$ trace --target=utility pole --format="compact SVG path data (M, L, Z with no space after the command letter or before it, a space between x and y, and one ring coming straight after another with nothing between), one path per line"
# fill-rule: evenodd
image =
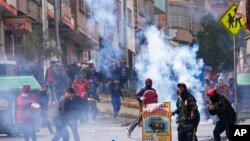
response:
M48 13L47 15L48 10L47 5L47 0L42 0L42 23L43 39L43 46L44 48L48 48L48 40L49 36L48 29L48 19L47 17Z
M123 26L124 40L124 47L125 59L127 59L127 0L122 1L124 2L123 5L123 15L124 19L123 20Z
M238 100L237 85L237 62L238 54L236 46L236 38L237 37L233 36L233 42L234 56L234 89L235 103L236 118L237 119L236 124L238 124Z
M49 14L47 14L48 10L47 4L47 0L42 0L42 24L43 40L43 50L49 47L49 36L48 23L48 19L47 15ZM43 66L44 70L43 71L43 76L45 76L46 66L46 64L43 56L40 61L42 66Z
M55 11L54 9L55 13L55 28L56 32L55 30L56 34L56 46L59 50L61 52L60 38L59 29L60 18L61 14L61 10L60 6L61 0L56 0L54 1L55 3L54 7Z

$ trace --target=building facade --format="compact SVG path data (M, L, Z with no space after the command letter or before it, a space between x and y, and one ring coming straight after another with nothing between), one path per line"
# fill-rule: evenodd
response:
M47 22L47 27L43 28L43 31L49 36L46 41L51 46L57 42L55 26L56 22L56 13L59 13L59 30L60 48L58 48L63 55L59 58L65 65L73 61L79 62L87 64L90 59L94 60L98 64L98 53L102 48L104 43L108 43L112 47L123 51L124 56L119 56L119 59L125 59L130 67L132 67L135 53L135 25L136 27L135 18L135 6L138 0L114 0L115 7L118 12L115 13L117 25L115 29L108 29L103 23L91 22L92 16L97 12L93 10L98 2L98 0L46 0L46 4L43 0L6 0L0 2L0 57L9 60L16 60L16 54L23 53L18 50L16 46L24 41L27 33L33 33L34 27L39 24L41 29ZM47 20L44 20L43 15L45 12L47 16ZM55 7L55 2L58 2L58 8ZM43 12L43 5L47 11ZM53 57L50 59L57 58L58 57ZM91 4L88 3L91 1Z

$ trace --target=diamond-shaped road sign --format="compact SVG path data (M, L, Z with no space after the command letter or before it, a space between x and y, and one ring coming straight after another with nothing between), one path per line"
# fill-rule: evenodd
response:
M238 6L234 3L229 7L229 8L223 15L220 19L221 20L219 20L222 25L234 36L236 36L240 31L244 25L245 23L245 19L244 21L243 17L237 17L236 14Z

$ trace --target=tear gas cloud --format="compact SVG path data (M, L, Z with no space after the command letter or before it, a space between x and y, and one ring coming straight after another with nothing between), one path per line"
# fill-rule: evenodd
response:
M97 22L99 25L100 34L101 38L100 43L100 49L97 53L98 57L98 61L100 66L100 70L104 73L109 76L110 71L110 65L113 63L118 63L119 58L122 54L122 50L121 50L117 47L120 45L113 43L110 39L109 41L110 36L112 36L116 39L117 29L117 6L114 0L97 0L99 1L93 0L85 0L86 4L89 8L91 12L90 16L88 18L88 29L90 32L94 31L96 27L95 26Z
M202 86L198 78L201 73L203 66L203 61L196 58L196 53L198 50L198 46L196 45L193 47L182 45L178 47L171 47L168 42L164 41L162 34L155 26L151 26L146 29L145 34L148 43L146 47L142 47L140 53L136 57L135 67L141 84L138 85L143 85L145 79L150 78L153 80L153 87L156 89L159 96L159 101L162 102L167 101L171 101L172 105L175 105L177 94L176 92L177 88L177 83L180 82L186 83L188 89L192 91L198 102L199 108L202 109L203 102L202 97L201 90L202 92Z
M168 42L163 40L163 34L154 26L150 26L143 32L144 36L139 36L136 38L146 38L148 43L147 47L141 47L141 49L138 53L136 57L135 64L135 68L138 75L139 81L140 79L137 89L140 89L144 84L144 80L149 77L153 79L153 87L156 89L159 96L159 102L167 101L171 101L172 105L175 105L177 94L176 95L177 86L176 86L178 82L183 82L187 84L187 86L192 92L195 96L198 102L200 110L202 109L203 103L201 91L202 91L202 86L198 78L201 72L203 65L203 61L196 58L196 53L198 50L198 46L191 47L183 45L175 48L171 47ZM102 24L102 30L107 31L112 30L113 33L116 28L117 22L116 8L117 8L114 0L103 0L99 1L93 5L93 0L87 0L86 4L92 7L93 13L90 18L90 27L93 22L97 22ZM110 44L103 44L103 48L97 53L99 58L105 58L106 55L102 55L110 53L115 55L113 58L117 58L121 55L121 51L113 48L119 48ZM98 62L103 66L108 66L102 61L108 59L99 59L103 62ZM139 40L146 40L144 39L136 39Z

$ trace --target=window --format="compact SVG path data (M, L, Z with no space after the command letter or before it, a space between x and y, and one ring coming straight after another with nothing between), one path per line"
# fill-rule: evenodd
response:
M132 10L128 8L127 9L127 24L130 26L134 25L132 23Z
M79 0L79 10L83 12L85 12L86 9L84 0Z

